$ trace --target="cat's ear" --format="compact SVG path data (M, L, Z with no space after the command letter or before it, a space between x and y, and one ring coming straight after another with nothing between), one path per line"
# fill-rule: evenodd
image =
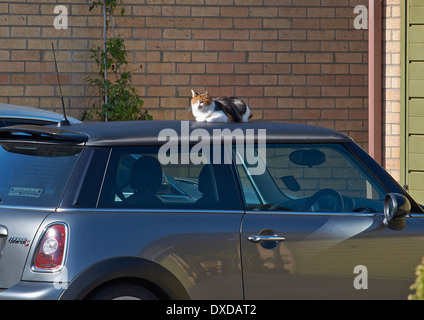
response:
M205 92L203 94L208 97L210 97L208 90L205 90Z
M192 89L191 88L192 96L193 98L197 96L199 94L197 93Z

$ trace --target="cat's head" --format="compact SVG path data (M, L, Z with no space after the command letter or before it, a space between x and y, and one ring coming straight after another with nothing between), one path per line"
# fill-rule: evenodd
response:
M206 91L202 93L198 93L191 89L192 93L191 106L192 110L198 111L202 111L206 110L211 106L212 102L212 98L209 94L207 90Z

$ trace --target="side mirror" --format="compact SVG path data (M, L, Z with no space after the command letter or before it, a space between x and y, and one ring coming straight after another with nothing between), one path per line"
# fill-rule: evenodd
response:
M384 224L391 229L399 231L404 229L406 226L405 216L409 214L411 209L411 205L408 199L404 195L394 193L390 193L386 195L384 202Z

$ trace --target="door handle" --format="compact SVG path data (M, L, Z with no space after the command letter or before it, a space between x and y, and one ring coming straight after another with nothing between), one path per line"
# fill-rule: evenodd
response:
M271 241L281 242L286 240L284 237L276 235L254 235L248 237L248 240L255 243Z

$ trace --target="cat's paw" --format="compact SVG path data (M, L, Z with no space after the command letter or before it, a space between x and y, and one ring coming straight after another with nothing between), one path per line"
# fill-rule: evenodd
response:
M206 117L201 116L197 116L199 117L196 117L196 121L199 122L206 122L207 121Z

